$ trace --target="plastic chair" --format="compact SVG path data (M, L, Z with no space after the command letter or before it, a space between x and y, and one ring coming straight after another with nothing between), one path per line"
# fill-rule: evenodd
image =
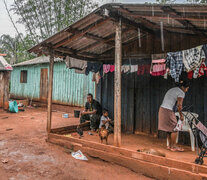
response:
M188 119L187 120L186 116L184 116L184 121L183 126L181 131L184 132L188 132L190 133L191 147L192 151L195 151L195 138L193 134L192 130L188 122ZM188 118L192 119L194 118L192 117L195 116L193 117L198 118L199 115L195 113L193 113L189 114L191 113L186 112L182 112L183 114L188 116ZM176 138L176 143L178 143L179 137L179 133L178 131L177 140ZM180 118L180 114L177 112L176 111L175 115ZM167 138L167 146L169 146L169 143ZM193 114L193 116L192 116L191 114Z

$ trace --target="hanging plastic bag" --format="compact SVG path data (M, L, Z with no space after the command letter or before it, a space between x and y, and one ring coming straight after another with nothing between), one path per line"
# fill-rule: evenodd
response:
M174 127L174 131L182 131L183 123L183 122L184 121L178 120L178 122L175 128Z
M86 156L84 156L84 155L79 149L77 152L73 152L71 153L72 157L76 158L74 159L83 160L88 160Z

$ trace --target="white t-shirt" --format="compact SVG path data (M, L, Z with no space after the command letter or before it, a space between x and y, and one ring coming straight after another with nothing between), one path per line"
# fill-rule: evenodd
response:
M166 93L163 101L161 107L171 110L173 110L173 108L175 105L178 97L182 98L186 97L185 96L184 90L183 92L179 87L174 87L176 88L171 88L171 89L166 92L168 93Z
M102 115L100 121L99 129L100 128L101 128L103 124L103 121L105 121L109 119L109 117L104 117L106 116ZM107 130L109 126L109 122L108 122L106 123L105 124Z

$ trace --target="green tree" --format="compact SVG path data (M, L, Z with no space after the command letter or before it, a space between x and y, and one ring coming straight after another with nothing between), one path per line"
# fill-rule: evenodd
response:
M26 29L27 34L31 37L31 40L37 43L66 27L80 18L84 16L94 9L98 5L92 0L14 0L14 4L13 4L11 9L19 18L17 22L24 25Z
M31 46L33 42L30 40L28 36L25 37L22 43L21 37L22 39L22 34L20 34L14 38L13 38L9 35L5 35L5 34L0 37L0 53L5 53L7 54L6 59L8 62L12 64L24 61L29 59L35 56L30 55L27 51Z

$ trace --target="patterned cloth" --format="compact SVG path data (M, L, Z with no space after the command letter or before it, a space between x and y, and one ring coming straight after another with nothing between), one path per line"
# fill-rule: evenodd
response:
M196 70L199 66L200 68L201 62L202 64L202 59L205 58L205 54L202 48L202 46L196 46L198 47L186 50L183 51L183 62L188 73L189 71Z
M183 55L182 51L177 51L179 52L171 52L167 54L166 63L170 69L170 73L172 78L175 79L175 82L179 82L179 76L181 75L183 67Z
M202 62L201 66L196 69L193 74L193 78L195 79L204 75L206 70L207 70L207 68L205 62Z

